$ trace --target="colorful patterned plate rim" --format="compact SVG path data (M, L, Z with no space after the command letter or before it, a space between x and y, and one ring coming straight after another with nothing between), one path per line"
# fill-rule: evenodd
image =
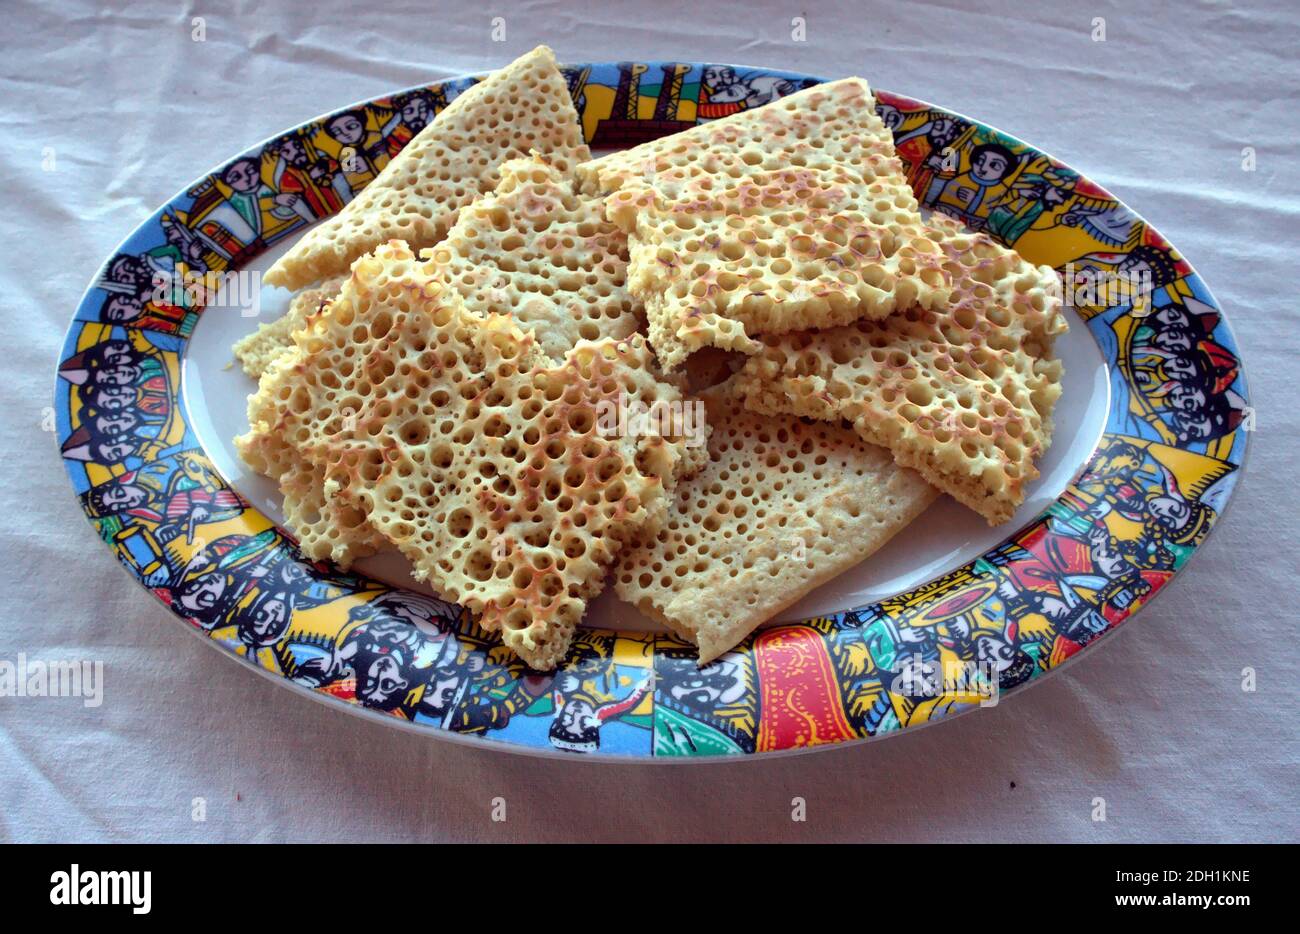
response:
M169 201L125 240L91 283L69 329L56 380L57 437L85 514L125 568L197 634L262 673L331 704L446 737L503 749L665 760L784 752L879 737L981 706L1042 676L1110 633L1169 584L1217 521L1240 474L1254 417L1234 337L1207 288L1182 257L1140 217L1068 166L989 126L917 100L876 92L918 199L1061 271L1073 306L1072 325L1083 321L1105 357L1111 398L1105 432L1083 471L1042 515L975 559L920 586L873 604L761 630L715 663L697 669L693 648L666 634L583 629L559 671L529 672L457 606L303 559L291 538L228 485L202 449L182 398L181 365L205 296L202 288L155 291L155 275L209 283L341 207L431 116L481 76L450 79L359 104L285 132L219 166ZM594 147L621 148L763 103L824 80L782 70L650 61L567 66L564 73ZM327 123L345 112L356 146L348 159Z

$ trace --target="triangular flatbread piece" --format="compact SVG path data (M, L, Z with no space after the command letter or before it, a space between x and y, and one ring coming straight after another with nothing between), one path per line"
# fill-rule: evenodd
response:
M607 194L606 215L628 232L630 240L630 288L646 304L651 341L664 367L673 370L691 353L707 345L752 353L760 349L756 335L839 325L864 317L883 317L901 306L943 307L947 285L937 246L924 233L917 204L866 81L850 78L802 91L787 98L581 165L578 174L588 192Z
M629 336L641 327L644 310L626 287L627 239L622 230L604 218L601 200L577 191L572 177L535 155L502 163L498 188L464 208L443 242L424 251L475 312L509 314L523 330L533 330L542 349L553 359L561 359L579 340ZM247 374L258 378L276 357L293 347L292 335L339 293L344 277L334 277L294 295L286 314L237 342L232 349Z
M536 150L564 173L590 157L566 82L549 47L542 45L460 94L385 167L375 179L340 212L307 232L265 275L266 283L295 290L326 278L346 274L353 261L392 238L406 240L415 250L436 244L454 223L458 210L497 184L500 163Z

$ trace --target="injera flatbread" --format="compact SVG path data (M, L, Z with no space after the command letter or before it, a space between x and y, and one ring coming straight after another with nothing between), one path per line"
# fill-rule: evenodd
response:
M862 317L883 317L899 306L943 307L946 283L937 246L927 235L890 134L876 113L866 81L849 77L579 166L578 173L586 190L607 194L606 215L630 233L629 286L646 304L651 341L664 368L675 369L688 354L706 345L757 353L757 335L844 324Z
M1008 520L1024 498L1027 484L1039 475L1035 461L1051 444L1053 407L1061 391L1062 364L1051 355L1054 337L1068 329L1061 310L1059 281L1050 266L1035 266L983 234L968 234L953 220L936 215L929 223L939 234L953 284L949 309L934 312L915 306L881 321L861 320L850 326L766 338L763 354L748 358L734 385L752 411L849 421L866 441L888 447L899 464L917 470L928 482L984 516L992 525Z
M325 469L324 496L361 510L369 524L408 556L417 579L426 580L446 598L466 606L534 668L552 668L562 657L587 602L599 592L615 555L641 526L664 519L668 488L686 450L684 441L657 436L605 435L597 424L603 405L681 401L678 390L655 379L652 353L642 337L581 343L557 366L505 316L470 313L460 296L417 261L405 243L394 241L358 261L338 297L295 336L299 359L269 371L259 391L276 408L280 436L303 457Z
M601 200L576 191L574 181L536 154L502 164L498 188L463 209L443 242L424 251L476 312L509 314L523 329L535 332L540 346L554 360L560 360L579 340L628 337L642 326L642 304L626 290L627 238L622 230L604 218ZM337 276L294 296L287 314L234 344L234 353L250 376L259 377L273 358L292 346L291 334L338 293L344 278Z
M307 232L265 275L266 283L295 290L326 278L346 274L353 261L392 238L405 240L415 249L433 245L445 235L460 209L497 184L499 164L536 150L565 173L590 156L566 82L549 48L540 46L460 94L387 165L374 180L341 211Z
M640 536L640 543L620 556L615 578L618 595L698 646L702 664L732 648L758 626L821 584L871 555L924 510L939 495L914 472L896 465L887 450L863 442L851 429L837 424L767 416L746 411L724 383L702 393L711 429L709 463L691 479L679 481L669 516L654 537Z
M470 309L480 314L507 313L536 334L539 346L554 360L560 360L582 339L629 337L641 324L640 304L626 290L626 234L605 219L599 200L575 191L573 181L535 155L503 164L498 188L463 210L444 243L425 253L430 258L423 268L459 290ZM317 560L331 560L342 567L382 546L382 540L361 521L358 512L310 487L321 471L296 461L293 450L278 455L283 464L269 474L279 481L287 515L305 553ZM338 293L342 277L299 294L291 304L289 314L236 344L236 353L244 352L246 368L274 358L282 343L293 344L291 335ZM264 392L250 397L249 424L255 428L238 441L248 459L267 466L274 461L258 451L258 447L278 443L275 412ZM703 446L689 449L681 471L690 472L704 451Z
M256 380L268 368L272 361L293 346L292 333L304 326L308 315L317 313L338 291L343 281L343 277L334 277L294 295L285 314L274 321L260 325L257 331L244 337L233 345L233 352L245 372Z
M627 291L627 235L604 218L600 199L577 192L572 178L536 154L502 164L497 189L464 208L443 242L421 254L433 264L428 268L461 293L469 308L481 314L508 314L522 330L535 332L539 347L554 360L560 360L581 340L628 337L642 326L641 303Z
M294 380L302 364L302 354L296 345L273 359L260 378L259 391L249 396L248 404L249 431L235 439L235 446L242 459L260 473L277 481L282 496L286 525L291 529L304 555L318 561L329 560L345 570L357 559L380 551L386 542L365 521L364 514L341 500L324 497L324 468L307 460L286 440L283 414L278 405L280 390Z

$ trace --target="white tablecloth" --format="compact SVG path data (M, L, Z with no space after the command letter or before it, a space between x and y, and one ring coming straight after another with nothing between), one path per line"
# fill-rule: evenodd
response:
M251 4L134 2L114 13L89 3L32 1L6 11L0 120L3 131L0 346L5 350L1 657L86 658L105 662L105 702L93 709L72 698L0 698L0 840L1077 840L1297 840L1297 569L1295 483L1300 417L1296 272L1299 8L1293 3L1160 5L1001 2L979 14L955 4L676 4L467 4L318 2L292 12L243 9ZM1259 420L1247 472L1224 521L1172 588L1095 654L996 708L882 742L785 759L683 768L541 760L441 742L340 714L242 670L191 636L121 570L79 513L45 422L57 352L81 289L121 238L183 184L239 149L318 112L429 79L495 67L544 40L566 61L662 58L760 63L830 76L860 73L882 86L982 118L1057 155L1116 193L1181 248L1216 292L1239 337ZM791 41L791 17L808 8L805 42ZM493 42L491 16L505 16L506 41ZM491 821L492 798L505 797L507 821ZM1242 147L1256 149L1257 171L1242 171ZM793 797L806 800L807 821L791 821ZM1243 668L1256 669L1257 691L1242 691ZM193 41L194 16L205 17L206 41ZM1095 798L1106 800L1106 821L1093 820ZM195 798L206 801L206 821L193 820ZM1094 42L1095 17L1105 17L1105 40Z

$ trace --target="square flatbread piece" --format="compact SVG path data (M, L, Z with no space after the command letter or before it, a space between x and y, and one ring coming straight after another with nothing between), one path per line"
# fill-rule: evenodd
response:
M755 335L845 324L860 317L881 318L900 306L942 307L947 294L938 247L925 234L916 202L866 81L851 78L811 88L771 103L581 165L577 173L588 191L607 194L606 215L630 233L630 289L645 301L652 343L663 365L672 370L693 351L708 345L753 353L760 349Z
M851 430L836 424L766 416L745 410L724 384L701 393L711 431L708 463L694 476L678 483L670 516L656 533L622 555L615 573L617 594L698 646L703 664L729 650L757 627L817 587L875 552L926 508L939 495L914 472L898 466L886 450L864 442Z
M535 156L504 163L498 188L462 211L444 243L427 252L423 271L458 289L469 309L478 314L506 313L537 337L538 346L553 360L561 360L581 339L627 338L641 326L640 304L626 291L626 234L605 219L599 200L575 191L572 179ZM306 554L317 560L330 560L344 568L383 545L354 507L323 495L321 470L303 461L284 440L276 394L293 381L299 361L290 361L283 371L265 380L249 401L250 432L236 441L247 462L279 482L286 514ZM293 335L336 296L344 278L298 294L288 315L235 345L247 370L294 349Z
M1068 328L1061 313L1060 282L1051 267L1033 265L985 235L968 233L952 220L936 215L930 223L940 240L953 285L950 307L940 311L913 307L881 321L861 320L850 326L767 338L763 354L748 359L734 384L749 408L760 412L849 421L864 439L889 449L899 464L917 470L928 482L981 514L992 524L1007 521L1024 498L1027 484L1039 475L1035 462L1051 444L1053 407L1061 392L1062 364L1053 357L1053 339Z
M417 261L405 244L394 241L358 262L339 296L296 337L301 355L282 384L264 388L276 407L281 436L307 460L324 468L324 497L360 509L368 524L410 558L416 578L426 580L448 599L463 604L533 667L551 668L561 659L588 600L598 594L616 554L644 524L662 520L673 475L685 460L685 439L606 434L600 417L609 405L681 401L677 389L656 379L651 351L642 338L580 342L559 365L547 359L534 338L500 315L479 316L466 309L460 295Z

